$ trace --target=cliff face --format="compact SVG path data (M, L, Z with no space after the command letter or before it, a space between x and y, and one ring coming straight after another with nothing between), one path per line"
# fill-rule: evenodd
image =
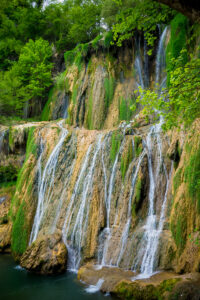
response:
M163 118L155 122L152 117L143 115L138 106L133 114L129 106L135 103L134 91L139 86L153 85L154 69L159 70L159 83L166 77L163 56L165 43L159 43L156 59L147 61L146 50L136 41L134 47L128 46L116 51L104 52L91 53L77 62L77 57L59 77L44 110L42 122L23 124L0 129L0 146L1 152L0 175L11 184L0 188L0 250L3 252L12 250L13 255L27 269L43 273L55 270L63 271L62 262L66 264L66 252L68 252L68 268L76 270L87 263L91 264L80 269L79 278L91 284L100 276L111 278L108 266L115 267L114 279L105 289L114 291L120 296L130 288L130 293L137 290L141 298L140 286L128 282L120 284L121 279L131 280L132 275L151 276L155 270L166 270L180 273L189 272L200 272L200 250L199 245L200 209L199 166L200 120L196 120L192 127L187 130L162 131ZM159 279L159 287L153 288L141 283L148 295L150 290L158 296L172 288L180 280L189 280L185 277L175 278L168 274ZM45 249L49 252L50 261L43 260ZM164 285L161 283L163 278L171 280ZM164 38L168 40L168 33L166 29ZM35 262L36 253L41 254ZM124 268L131 271L125 274ZM195 284L200 281L198 275ZM60 121L53 120L62 117Z
M94 50L91 45L88 46L87 55L81 54L81 49L75 56L74 62L70 63L66 57L66 70L57 79L55 87L51 90L50 95L42 116L44 120L58 119L63 117L67 118L67 124L90 129L103 129L115 127L123 120L129 121L138 110L133 113L130 109L131 105L135 104L136 95L133 91L137 90L138 85L147 85L150 79L148 75L153 65L153 61L148 58L147 53L147 49L144 47L142 37L138 36L135 42L131 41L126 45L121 48L110 47L109 49L105 49L98 45L97 50ZM77 55L82 55L78 62L77 61Z
M58 230L63 231L63 240L76 250L75 257L76 267L91 259L100 264L104 259L106 264L110 263L125 268L137 268L141 264L145 249L144 230L149 212L149 199L152 186L152 181L148 156L150 151L146 145L149 135L150 125L134 128L121 129L110 131L99 131L80 129L72 130L69 126L58 123L38 123L12 128L11 132L15 129L15 141L19 140L24 133L29 128L26 150L26 158L17 180L16 191L11 204L9 224L13 223L12 236L12 249L17 258L25 251L29 242ZM200 257L198 241L199 237L199 186L194 183L198 176L199 130L199 121L196 121L193 128L189 132L171 133L155 137L151 136L152 167L155 181L154 200L156 216L159 224L163 202L166 194L166 206L164 212L164 223L154 264L159 268L181 272L199 271ZM108 243L106 228L111 229ZM55 151L56 147L60 147L55 157ZM174 169L172 163L170 159L174 160ZM24 141L20 146L24 147ZM158 152L161 145L161 153Z

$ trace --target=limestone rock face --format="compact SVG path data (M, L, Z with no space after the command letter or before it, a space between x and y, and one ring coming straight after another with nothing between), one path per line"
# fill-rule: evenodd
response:
M39 238L33 243L28 248L21 258L20 263L22 267L28 269L26 270L32 271L36 273L54 275L52 274L57 274L65 272L67 264L67 249L65 245L62 241L62 237L60 233L56 233L54 234Z

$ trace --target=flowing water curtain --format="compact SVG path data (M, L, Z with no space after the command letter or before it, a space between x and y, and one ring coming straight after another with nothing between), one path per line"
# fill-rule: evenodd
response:
M39 172L38 181L38 202L35 216L31 234L29 244L30 244L35 241L38 235L43 218L46 211L51 200L53 194L55 175L58 159L59 155L65 139L68 133L68 132L63 126L63 121L59 121L58 125L61 130L61 132L58 143L56 145L50 155L44 168L43 173L42 171L41 162L44 149L43 144L44 143L42 139L40 139L40 147L41 153L38 162L38 174Z
M70 257L70 262L69 269L77 270L80 264L82 257L82 249L84 246L86 239L90 206L92 198L93 182L94 178L94 174L97 161L100 155L100 151L102 147L102 143L103 135L99 134L93 148L91 144L88 149L81 167L78 178L75 185L69 205L67 209L64 223L62 231L64 241L68 248L69 252L72 257Z

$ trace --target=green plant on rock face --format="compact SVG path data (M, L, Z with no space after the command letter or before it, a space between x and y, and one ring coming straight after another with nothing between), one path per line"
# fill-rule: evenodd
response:
M174 178L173 179L173 183L174 193L175 195L178 189L181 184L182 180L181 182L182 174L182 170L180 167L180 170L179 168L175 174Z
M55 87L54 87L50 89L48 97L48 100L45 105L41 115L41 120L44 121L49 121L50 119L51 114L51 110L50 108L52 104L52 102L55 102L56 101L56 97L54 95L55 91Z
M200 228L195 228L194 232L192 233L196 234L195 238L191 236L193 235L191 234L190 233L189 238L190 242L194 244L195 245L196 245L200 246Z
M127 99L126 99L122 97L120 97L119 102L119 121L130 121L133 114L133 110L132 112L131 105L132 107L134 103L134 99L129 98Z
M106 111L107 111L113 99L115 86L115 79L112 77L108 77L110 78L105 78L104 82L105 92L105 101Z
M132 160L134 155L133 154L133 148L131 140L128 147L128 151L123 153L121 159L121 170L122 178L124 181L126 173L130 164Z
M170 40L167 46L166 55L166 61L168 73L168 78L167 80L169 86L170 82L170 72L168 71L172 71L174 67L172 63L171 64L171 59L177 59L180 54L182 49L186 47L187 34L188 30L188 20L186 17L179 13L174 18L171 22L170 25L171 29L171 33ZM187 61L187 53L184 53L183 62L184 65Z
M120 146L122 139L122 134L118 133L120 132L115 132L112 134L111 143L110 158L112 163L114 163L115 159L116 156L120 148Z
M185 170L184 178L187 185L188 185L188 189L189 195L193 201L193 203L196 203L197 205L197 210L200 215L200 147L198 147L193 154L190 154L190 157L186 167Z
M78 85L76 84L73 85L72 94L72 100L73 104L76 104L77 100L78 90Z
M74 64L78 67L79 73L81 70L83 60L87 55L88 54L89 44L87 43L85 44L79 44L72 50L68 51L64 53L64 57L66 66L70 66L70 65Z
M11 239L11 245L12 251L14 254L15 255L22 255L26 249L28 241L28 234L26 226L25 217L26 213L25 209L25 205L26 204L22 203L19 208L17 213L16 218L13 224L12 234Z
M93 122L92 115L93 103L93 99L91 95L88 100L88 111L86 123L87 123L87 128L91 130L93 129Z
M182 252L185 246L186 242L187 232L186 233L187 228L186 217L185 215L178 215L175 221L176 222L171 222L171 229L172 235L178 248L180 253Z
M138 157L139 157L139 156L141 153L143 149L142 142L142 138L139 136L134 136L134 142L135 156Z
M66 77L65 79L66 75L66 71L65 71L61 73L56 77L56 87L58 90L65 91L65 87L66 87L65 83Z
M102 39L102 35L98 35L91 43L92 44L92 48L96 50L98 49L98 44L101 39Z
M110 32L107 32L105 35L104 41L104 45L107 49L108 48L110 47L112 42L113 42L113 34L110 30Z

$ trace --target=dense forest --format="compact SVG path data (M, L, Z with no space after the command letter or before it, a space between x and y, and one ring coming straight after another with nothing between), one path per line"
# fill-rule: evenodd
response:
M85 48L80 45L84 45L87 52L87 43L91 42L94 47L103 35L105 39L105 48L115 44L119 47L133 36L136 31L143 32L148 46L148 55L152 56L152 51L157 38L157 24L172 24L173 41L168 45L167 54L167 68L168 75L167 86L164 90L161 97L154 91L147 90L141 91L139 101L143 103L148 111L155 108L167 117L167 127L177 125L177 120L189 125L199 114L199 104L200 100L199 89L200 80L199 73L200 62L197 38L199 31L198 23L194 23L169 7L151 0L140 1L134 0L117 1L109 0L98 0L92 1L70 0L59 3L53 1L49 3L42 1L18 0L2 1L0 12L0 79L0 99L1 121L10 118L24 118L31 117L40 120L40 115L47 100L49 91L56 79L64 54L78 46L79 55ZM35 106L39 107L28 116L26 112L27 105ZM177 36L178 26L181 26L181 34Z

